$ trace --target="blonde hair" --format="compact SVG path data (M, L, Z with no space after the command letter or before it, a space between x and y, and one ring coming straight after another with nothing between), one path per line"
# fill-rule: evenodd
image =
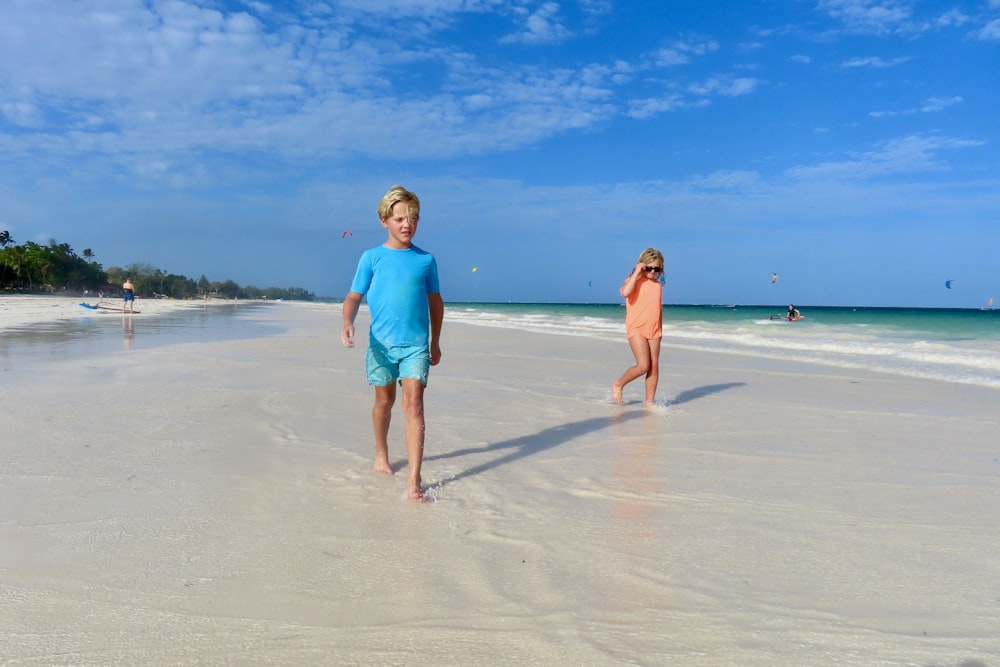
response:
M389 189L379 202L377 212L380 220L387 220L391 215L393 206L400 202L407 202L407 207L408 216L411 221L415 221L419 219L419 215L420 205L418 197L413 193L398 185Z
M650 263L658 260L661 266L665 266L664 256L661 252L653 248L647 248L639 255L638 262L649 266Z

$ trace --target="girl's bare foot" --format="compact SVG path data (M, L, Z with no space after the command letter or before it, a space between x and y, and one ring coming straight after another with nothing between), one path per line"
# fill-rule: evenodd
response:
M623 386L620 386L616 380L612 385L612 390L613 398L614 402L620 405L624 405L623 396Z
M377 459L374 464L374 471L381 474L394 475L394 472L388 460L379 460Z

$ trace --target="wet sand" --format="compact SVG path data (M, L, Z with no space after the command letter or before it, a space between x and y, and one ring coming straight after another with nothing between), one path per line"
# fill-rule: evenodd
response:
M660 393L669 406L646 411L638 385L626 388L624 407L611 402L610 385L631 359L626 343L445 324L442 363L433 369L427 393L426 505L406 501L402 414L398 405L389 448L400 474L390 479L372 473L371 392L363 380L363 345L352 351L339 345L339 306L272 303L240 317L281 332L256 339L184 341L145 347L138 329L132 347L40 358L0 377L5 416L0 483L0 662L29 665L73 664L444 665L1000 665L1000 557L997 553L1000 475L996 390L745 357L663 349Z

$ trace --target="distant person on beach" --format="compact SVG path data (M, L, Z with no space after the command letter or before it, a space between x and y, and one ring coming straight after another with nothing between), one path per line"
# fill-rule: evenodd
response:
M800 311L790 304L788 308L787 319L790 321L794 320L800 317Z
M440 335L443 321L444 305L440 292L436 261L432 255L412 244L419 220L419 198L400 186L395 186L384 195L378 206L378 216L389 237L383 245L367 250L361 256L349 291L343 302L342 344L354 348L354 323L362 298L366 296L371 316L366 364L367 382L376 389L372 417L375 441L375 472L394 475L389 459L387 442L392 409L396 399L396 381L402 388L403 411L406 420L405 437L409 469L407 485L408 498L425 502L421 476L425 431L423 397L430 366L438 364L441 358Z
M134 312L134 286L130 277L127 277L123 285L123 303L122 312L125 313L127 309L130 314Z
M658 372L662 332L662 278L664 267L664 259L661 252L652 248L648 248L640 254L638 261L620 289L620 293L626 300L626 335L636 363L625 371L619 379L612 383L612 391L614 402L624 405L623 392L626 385L641 376L645 376L645 406L653 407L658 381Z

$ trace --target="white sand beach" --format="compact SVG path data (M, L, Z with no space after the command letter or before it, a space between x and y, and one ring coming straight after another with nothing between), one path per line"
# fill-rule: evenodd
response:
M371 392L363 377L365 313L359 318L359 348L340 346L340 306L284 303L254 307L246 317L285 328L273 337L143 347L140 330L131 349L35 361L0 373L3 425L0 447L0 664L21 665L715 665L1000 666L1000 428L997 389L723 354L663 349L660 394L670 406L645 411L638 386L627 387L625 407L610 402L610 384L632 360L626 343L444 323L442 364L433 368L426 396L427 442L423 475L433 502L418 504L404 499L405 473L389 479L372 473ZM390 449L398 468L405 466L401 411L397 405Z

